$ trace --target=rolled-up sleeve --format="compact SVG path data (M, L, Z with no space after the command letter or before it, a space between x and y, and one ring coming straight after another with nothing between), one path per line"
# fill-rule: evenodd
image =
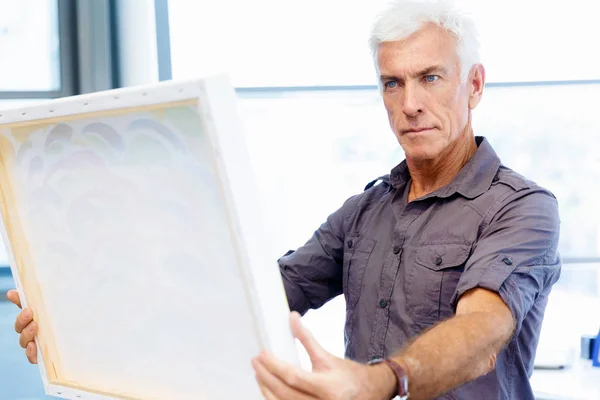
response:
M512 312L516 327L516 333L520 330L524 319L540 293L557 281L560 274L561 264L558 248L560 225L557 201L550 193L542 189L527 189L513 194L497 204L488 217L489 223L484 225L479 238L465 267L452 301L454 309L463 293L475 288L482 288L498 293Z
M343 206L328 217L326 221L317 229L309 240L301 247L294 251L289 251L278 260L280 270L290 309L303 315L310 309L316 309L343 292L343 285L344 220L348 218L356 206L356 198L354 197L345 202Z

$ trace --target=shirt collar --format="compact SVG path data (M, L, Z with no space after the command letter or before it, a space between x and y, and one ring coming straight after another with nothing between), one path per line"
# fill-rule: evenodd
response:
M463 167L452 181L451 183L433 193L423 198L434 197L446 198L458 193L467 198L475 198L486 192L490 187L496 175L501 164L501 161L485 137L478 136L475 138L477 145L477 149L474 155ZM391 171L390 178L391 184L396 188L401 188L412 180L405 160Z

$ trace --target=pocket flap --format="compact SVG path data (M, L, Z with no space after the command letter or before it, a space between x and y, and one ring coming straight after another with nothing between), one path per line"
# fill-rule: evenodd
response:
M352 253L371 253L375 246L376 242L375 240L364 238L358 235L350 235L346 237L345 250Z
M459 244L432 244L418 248L416 262L425 267L436 271L448 268L454 268L463 266L469 257L471 248L469 245Z

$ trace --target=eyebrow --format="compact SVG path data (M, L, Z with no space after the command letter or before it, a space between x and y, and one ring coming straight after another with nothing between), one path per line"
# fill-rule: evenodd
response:
M430 66L423 69L412 75L414 77L418 77L433 74L435 73L443 75L447 75L448 71L446 67L439 65L433 65L435 66ZM380 75L381 82L391 80L398 81L402 82L404 79L394 75Z

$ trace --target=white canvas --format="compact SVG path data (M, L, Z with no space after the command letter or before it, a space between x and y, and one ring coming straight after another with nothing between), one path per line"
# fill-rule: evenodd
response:
M287 361L298 364L295 344L289 329L289 311L276 261L267 259L268 238L262 230L262 220L241 126L236 113L236 95L226 77L217 76L186 82L172 82L61 99L27 108L0 112L0 192L5 241L16 284L24 303L33 309L39 326L37 342L41 373L48 393L64 398L173 399L252 399L260 397L250 361L262 349L269 349Z

